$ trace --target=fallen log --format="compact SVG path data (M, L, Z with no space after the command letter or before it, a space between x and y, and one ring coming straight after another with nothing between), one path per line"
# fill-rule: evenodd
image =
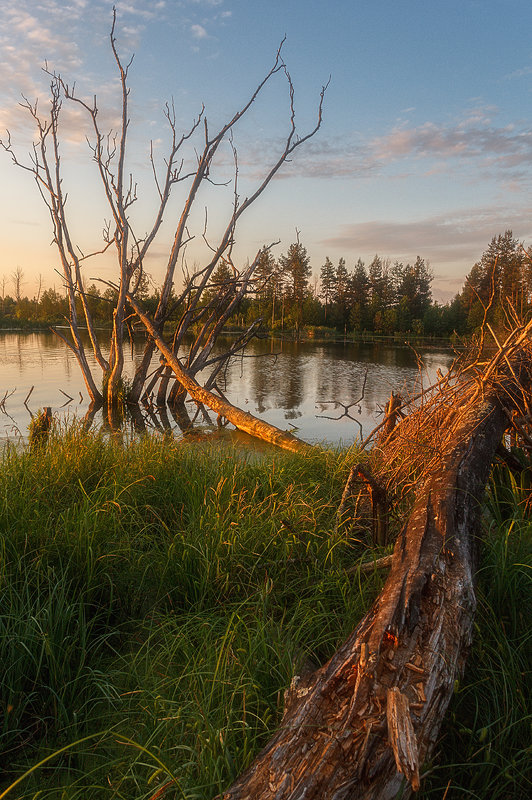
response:
M184 370L178 359L171 351L155 328L148 316L144 313L134 298L128 295L128 301L152 338L161 353L183 387L193 400L203 404L234 425L237 429L287 450L294 452L312 451L312 447L295 436L251 415L201 386L195 379Z
M326 664L303 681L296 676L285 696L285 712L278 731L244 774L223 795L223 800L348 800L389 800L407 797L419 788L423 765L432 755L457 675L462 672L471 638L475 604L474 581L477 545L480 532L479 505L497 448L509 423L508 407L528 404L531 362L530 353L522 353L531 327L517 331L493 359L483 377L454 386L425 418L425 422L442 425L431 437L430 464L418 488L412 512L395 545L390 572L382 592L349 638ZM410 442L412 425L404 439Z

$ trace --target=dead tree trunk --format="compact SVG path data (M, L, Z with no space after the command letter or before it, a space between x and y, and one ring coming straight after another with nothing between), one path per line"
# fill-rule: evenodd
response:
M470 381L467 404L457 411L457 403L444 413L454 421L451 436L445 431L446 445L419 487L410 517L396 542L390 573L382 592L353 633L327 664L303 682L295 678L286 696L285 712L279 729L248 770L223 795L223 800L304 800L392 800L403 788L403 799L419 788L422 766L434 750L442 720L451 697L456 676L462 671L471 635L475 605L474 578L479 520L479 506L494 454L509 423L507 406L523 400L522 381L515 378L515 360L503 383L496 385ZM509 348L498 360L498 371L508 358Z
M150 335L159 350L175 374L179 382L193 400L206 406L244 432L280 447L295 452L303 452L313 448L290 433L279 429L234 406L227 401L199 385L196 380L185 371L178 360L155 329L154 325L142 310L134 298L128 294L128 300Z
M389 437L392 433L401 415L402 397L392 391L390 398L385 408L385 419L384 424L379 434L379 439L381 446L384 446Z

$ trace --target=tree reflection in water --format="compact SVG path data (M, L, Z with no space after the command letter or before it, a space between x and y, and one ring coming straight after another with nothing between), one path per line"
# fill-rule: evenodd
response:
M252 342L244 357L235 359L219 382L220 389L231 403L283 429L297 427L297 435L306 441L348 444L361 435L358 424L347 417L336 421L323 416L339 417L339 413L331 413L331 400L347 406L360 397L366 371L367 377L363 398L352 413L365 435L379 422L378 414L394 389L404 395L417 390L421 379L416 354L411 348L380 344L274 340L266 339ZM101 410L88 407L87 393L73 357L62 342L50 333L0 333L0 356L4 389L16 389L6 404L7 415L0 413L0 438L13 438L17 430L25 437L31 416L23 403L32 385L31 411L51 405L54 417L81 418L87 427L103 425ZM188 434L197 428L217 430L219 422L211 415L207 423L203 410L188 402L175 408L157 408L155 397L146 406L128 415L127 425L134 436L149 431L173 431L176 435ZM420 351L424 366L424 385L435 379L438 368L445 372L453 358L452 351L440 349ZM145 340L141 337L134 344L128 365L132 374L137 359L141 357ZM64 407L65 398L61 391L75 398ZM152 368L156 370L159 360L155 358Z

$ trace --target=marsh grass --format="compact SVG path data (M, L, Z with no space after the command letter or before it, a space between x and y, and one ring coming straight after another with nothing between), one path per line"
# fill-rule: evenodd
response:
M251 759L281 717L284 688L307 661L316 665L331 655L379 589L383 576L365 577L358 585L342 569L367 556L367 544L345 534L330 534L351 456L327 452L304 458L275 453L258 459L229 448L146 439L128 446L72 428L62 433L53 432L46 448L22 452L6 448L0 476L1 585L0 654L3 663L1 752L4 791L28 769L34 770L12 790L16 798L152 797L165 787L165 797L210 797L223 789Z
M53 434L47 446L31 452L5 449L0 477L0 654L3 672L0 741L0 797L81 800L101 798L212 798L247 766L281 719L284 690L294 674L325 661L356 624L380 588L384 574L346 576L345 568L374 555L361 531L334 533L335 515L349 468L360 455L347 452L321 452L305 457L272 452L257 458L232 448L152 439L123 444L73 428ZM526 696L531 647L525 610L532 594L526 568L530 531L523 504L506 478L493 485L486 514L488 541L480 573L476 638L468 670L458 687L440 748L420 797L528 798L527 750L530 721ZM505 504L495 496L504 490Z

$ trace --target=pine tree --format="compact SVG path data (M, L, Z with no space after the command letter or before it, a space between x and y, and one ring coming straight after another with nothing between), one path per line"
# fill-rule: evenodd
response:
M431 299L431 290L432 274L429 267L422 258L418 256L414 265L408 264L396 263L392 270L395 287L396 299L398 314L397 323L400 331L412 331L414 324L420 331L424 316L430 305Z
M309 290L309 278L311 274L310 260L306 248L298 241L290 246L286 256L282 255L279 259L279 264L282 272L286 279L286 293L291 319L297 332L299 332L303 317L303 302Z
M369 281L364 262L359 258L349 281L349 286L350 326L353 330L361 331L367 327L369 286Z
M340 258L336 270L335 302L338 308L338 313L339 321L343 330L345 331L349 314L348 303L349 280L350 276L346 266L345 258Z
M235 292L235 285L233 273L226 261L221 261L213 273L209 287L203 292L202 303L208 306L214 302L220 307L225 306L230 302Z
M481 325L487 313L488 321L503 326L505 322L505 308L510 300L514 308L522 314L528 305L529 285L529 259L519 241L514 238L511 230L506 230L504 234L494 236L479 261L473 267L467 277L461 296L461 302L468 315L468 327L471 331Z
M336 281L336 273L333 265L328 256L327 256L324 264L321 268L320 277L321 286L320 297L324 299L325 321L327 325L327 310L334 296Z
M392 276L388 259L381 259L377 254L369 266L368 274L370 293L370 313L373 325L375 331L384 330L384 324L385 312L392 307L395 299L395 293Z
M256 289L255 293L259 314L270 321L272 328L275 322L276 305L279 298L279 275L276 261L270 249L265 246L261 250L254 274L254 280Z

